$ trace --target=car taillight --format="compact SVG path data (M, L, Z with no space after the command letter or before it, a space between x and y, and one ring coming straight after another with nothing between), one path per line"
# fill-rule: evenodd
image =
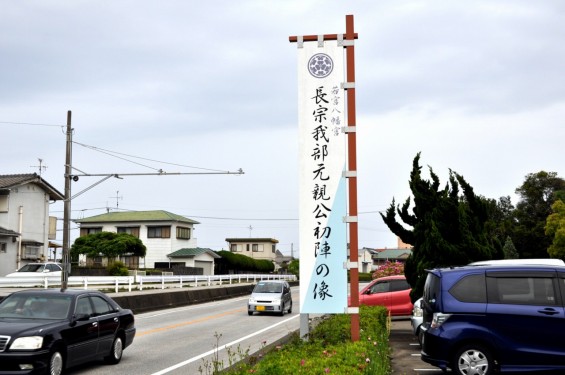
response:
M431 328L437 328L443 324L451 315L452 314L435 313L434 312L433 317L431 324Z

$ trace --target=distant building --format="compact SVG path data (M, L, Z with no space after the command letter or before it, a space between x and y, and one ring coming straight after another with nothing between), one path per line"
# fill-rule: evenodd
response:
M184 267L199 268L203 269L203 275L214 275L214 260L222 257L209 248L184 248L166 255L170 260L169 266L167 268ZM165 268L164 265L161 265L160 268Z
M45 261L50 258L49 250L50 246L50 240L56 239L57 218L49 216L50 203L64 199L64 195L57 190L34 172L34 174L0 175L0 276L10 273L27 263L37 261Z
M228 242L229 250L234 253L242 254L254 259L262 259L275 261L277 256L276 253L277 252L276 245L279 241L272 238L225 238L226 242Z
M383 264L387 261L396 261L404 263L411 254L413 249L409 248L407 249L379 249L378 253L374 255L373 259L375 264L377 267Z
M162 210L154 211L134 211L112 212L74 221L80 225L80 236L101 232L129 233L140 239L147 248L146 258L141 259L135 256L128 256L119 258L131 269L146 268L155 268L155 263L170 262L168 255L182 249L192 249L197 248L197 242L193 235L194 225L200 223L194 220ZM103 265L104 259L100 257L95 259L88 259L87 262L91 264Z
M378 253L376 249L366 248L368 247L364 247L358 250L358 268L359 272L364 273L369 273L373 271L376 267L376 262L375 264L374 258Z
M286 256L280 252L277 248L276 252L275 261L275 272L277 272L280 268L284 267L288 267L289 264L294 260L294 256Z
M397 238L397 248L400 249L412 249L413 247L412 245L404 243L398 236Z

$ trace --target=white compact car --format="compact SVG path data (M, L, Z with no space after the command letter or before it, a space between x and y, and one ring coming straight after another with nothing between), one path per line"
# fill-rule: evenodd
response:
M6 275L6 277L35 277L42 276L57 277L61 277L62 271L62 267L59 263L51 262L45 263L29 263L25 265L15 272Z
M276 313L282 316L285 312L292 313L292 302L290 286L286 281L270 280L268 281L261 281L256 284L248 301L247 306L249 315L253 315L254 312L265 312Z

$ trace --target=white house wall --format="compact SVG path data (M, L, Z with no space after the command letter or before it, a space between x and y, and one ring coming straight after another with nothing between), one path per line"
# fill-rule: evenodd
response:
M183 248L193 248L197 247L196 240L193 236L193 225L186 223L174 224L163 222L144 222L143 224L133 222L129 223L118 223L106 224L102 226L102 231L117 232L117 227L130 226L140 226L139 237L147 249L146 257L140 260L140 268L154 268L156 262L169 262L166 255ZM170 238L147 238L148 227L152 226L171 226ZM176 226L186 227L190 228L191 234L191 238L188 240L176 239Z
M22 234L20 239L36 241L43 244L39 251L48 260L48 256L49 206L49 197L42 188L34 184L27 184L10 190L8 201L8 212L0 214L0 226L2 227ZM12 242L10 238L7 245L7 252L0 254L0 276L14 271L18 267L17 260L18 242ZM19 265L20 266L31 260L22 260ZM20 226L20 206L21 208L21 229Z

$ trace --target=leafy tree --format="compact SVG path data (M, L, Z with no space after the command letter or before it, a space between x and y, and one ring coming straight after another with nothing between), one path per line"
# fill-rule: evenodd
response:
M299 259L294 259L289 263L288 270L289 272L297 277L299 277L300 270L299 269L300 265L299 264Z
M549 255L553 258L565 259L565 203L559 198L552 206L553 213L548 216L545 228L545 234L549 236L553 239L551 244L548 249Z
M462 176L450 170L449 181L444 188L440 188L440 182L438 177L429 166L430 180L423 179L420 163L420 152L414 158L409 184L414 200L413 209L409 210L411 203L410 196L402 206L396 206L394 198L385 214L380 214L385 223L403 242L413 245L413 250L406 262L405 273L407 280L412 287L411 297L414 301L422 295L426 274L425 270L436 267L466 264L470 262L502 257L502 250L499 242L493 240L486 227L490 202L484 198L475 195L472 188ZM397 213L404 224L412 228L407 228L396 220Z
M486 225L487 229L491 236L501 243L505 243L512 235L515 226L514 213L514 206L512 205L510 196L502 196L498 201L492 200L487 200L489 203L488 213L489 219Z
M101 256L110 258L114 258L123 255L129 254L142 257L146 255L146 247L139 238L127 233L99 232L77 238L71 247L70 254L73 260L77 260L80 254L84 254L90 257L96 257Z
M521 258L548 258L548 249L552 242L552 238L545 234L546 220L552 212L551 206L557 199L565 194L565 180L558 177L556 172L549 172L542 171L527 175L524 182L515 192L521 197L514 211L514 216L516 223L512 237L513 242L516 247Z
M510 237L511 236L508 236L503 247L504 259L518 259L519 255Z

